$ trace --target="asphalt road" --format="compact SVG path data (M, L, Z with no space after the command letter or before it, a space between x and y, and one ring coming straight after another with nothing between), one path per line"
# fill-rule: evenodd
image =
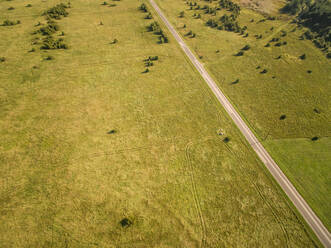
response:
M205 69L181 38L157 5L153 0L149 0L151 4L169 30L192 63L199 72L215 95L247 140L258 156L262 161L292 202L315 233L321 242L326 247L331 247L331 235L320 220L284 174L252 132L225 96L221 91Z

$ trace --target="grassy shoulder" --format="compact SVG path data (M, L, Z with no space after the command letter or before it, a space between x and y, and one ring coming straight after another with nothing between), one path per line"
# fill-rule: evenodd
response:
M315 142L305 139L292 139L270 140L263 142L263 145L274 155L274 159L284 172L295 185L297 189L306 199L309 204L316 212L323 222L327 227L331 227L329 212L331 198L329 192L331 186L330 181L330 171L329 164L331 160L330 154L331 144L331 140L327 137Z
M55 38L62 37L68 49L41 49L42 34L33 32L48 23L42 13L59 3L58 1L31 1L31 7L26 7L27 3L15 1L1 1L1 12L7 20L20 19L20 25L0 26L0 54L7 59L0 64L0 186L0 246L7 247L66 247L199 247L200 243L208 247L278 247L282 246L301 247L313 247L319 244L265 170L245 141L169 34L169 43L158 44L159 37L145 28L154 21L161 23L154 14L154 19L145 19L146 14L138 9L142 1L113 1L104 5L102 1L74 1L68 11L69 15L56 21L60 29L51 35ZM159 57L146 67L146 58ZM218 135L221 129L224 135Z
M330 124L331 117L328 109L330 105L330 83L331 75L329 71L330 61L311 41L299 39L306 29L302 27L297 27L287 16L281 16L273 20L249 9L242 9L238 18L239 25L248 27L243 34L231 32L209 27L205 24L209 20L216 20L225 14L230 15L229 11L220 10L213 14L205 14L204 5L209 5L213 9L218 3L208 4L196 0L197 5L192 8L184 2L169 0L158 0L157 2L170 20L217 81L219 86L230 99L260 140L274 140L278 143L280 139L293 139L293 146L296 141L304 139L307 143L314 137L329 137L331 133ZM331 189L327 183L328 174L318 172L313 175L314 181L321 183L316 187L311 185L310 175L303 176L302 180L307 182L300 186L295 179L293 184L299 188L301 193L311 205L315 212L323 213L320 217L330 230L328 222L329 214L325 212L325 203L322 199L327 197L327 191L321 191L317 188ZM307 147L308 153L318 155L320 149L324 150L328 149L327 143L321 143ZM285 168L291 168L301 174L299 167L292 167L292 163L288 159L283 165L284 172L289 171ZM288 147L279 145L278 149L281 154L288 154ZM317 203L315 198L311 198L311 189L316 189L315 194L319 196ZM330 157L326 157L326 170L330 169ZM274 150L268 149L276 159L279 155ZM314 166L310 161L306 161L306 166ZM187 34L191 31L195 33L194 37ZM178 14L183 11L182 17ZM197 9L198 4L201 8Z

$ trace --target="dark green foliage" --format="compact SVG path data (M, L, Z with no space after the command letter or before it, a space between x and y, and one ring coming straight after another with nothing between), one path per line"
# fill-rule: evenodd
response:
M238 84L240 80L238 79L237 79L230 84Z
M265 70L261 71L261 74L266 74L268 72L267 69L263 69Z
M305 60L306 58L306 54L302 54L299 58L302 60Z
M54 33L59 30L59 26L54 22L49 22L46 27L41 27L37 32L41 33L43 35L50 35Z
M107 134L115 134L117 131L114 129L113 129L109 131L108 130Z
M16 8L12 7L9 7L8 10L14 10Z
M43 15L45 15L50 18L57 19L57 20L62 18L60 17L64 17L68 16L69 13L66 10L67 7L68 9L68 6L62 3L59 4L51 8L46 11L45 11Z
M149 71L149 69L147 67L146 70L142 73L148 73Z
M244 46L241 50L242 50L246 51L250 49L250 45L248 45Z
M243 51L239 51L235 56L243 56L244 54L244 52Z
M223 140L224 143L228 143L230 140L230 138L229 137L225 137Z
M264 46L266 47L270 47L270 43L268 43Z
M3 22L2 26L11 26L16 25L21 23L18 19L16 22L8 20L6 20L4 21Z
M120 225L124 228L130 227L133 223L132 221L127 218L125 218L120 221Z
M286 115L284 114L280 116L280 120L285 120L286 119Z
M310 74L313 72L311 70L307 70L307 73Z
M144 4L144 3L140 5L139 10L141 10L143 12L147 12L148 10L147 6Z
M157 22L155 22L151 23L151 24L147 26L147 30L150 32L152 32L160 37L157 38L159 39L158 43L160 44L164 43L168 43L169 41L168 39L163 32L161 28Z
M145 19L152 19L152 14L149 12L145 17Z
M319 109L315 108L314 107L314 112L318 114L320 114L321 113Z
M48 50L49 49L66 49L68 48L66 44L64 42L62 38L56 39L55 39L51 36L47 36L47 37L43 39L43 42L41 48L42 49Z
M314 136L314 137L310 139L313 141L317 141L319 138L320 137Z
M26 7L32 7L32 5L31 4L27 4Z
M6 58L5 60L5 57L0 57L0 62L5 62Z
M101 5L107 5L107 2L104 1Z
M45 57L45 60L53 60L54 58L53 57L49 55L50 56Z
M315 1L309 0L290 0L286 6L284 7L282 11L293 15L296 14L298 15L297 20L298 24L308 27L312 33L306 32L303 36L303 38L311 39L315 39L314 44L319 48L327 50L331 45L331 31L330 27L331 19L331 0L319 0Z

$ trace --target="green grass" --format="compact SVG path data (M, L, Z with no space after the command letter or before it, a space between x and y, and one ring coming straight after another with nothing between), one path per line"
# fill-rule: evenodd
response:
M317 213L325 222L327 226L331 226L330 218L328 219L331 199L329 192L331 186L330 177L329 163L331 159L330 149L331 149L331 138L322 138L322 139L314 142L306 139L290 139L272 140L264 142L264 145L274 154L274 158L282 169L293 183L295 184L299 192L304 192L308 201L309 205L316 209Z
M60 1L0 1L0 11L5 19L21 19L21 25L0 28L0 56L7 58L0 66L0 247L197 247L201 244L207 247L312 247L320 245L314 236L250 148L169 34L170 44L157 44L157 36L146 32L146 26L153 20L144 20L145 14L137 11L141 1L119 1L115 7L101 6L103 1L81 0L74 1L67 17L58 21L65 42L70 49L44 51L31 44L36 23L46 21L40 14ZM148 73L142 73L145 69L143 60L149 56L159 56ZM226 144L217 132L221 128L231 140ZM122 228L121 221L127 217L133 224ZM7 12L8 5L15 7L13 11ZM36 52L28 52L32 47L36 48ZM52 61L43 59L52 55ZM31 8L24 7L29 3L33 4ZM119 41L115 44L109 44L115 39Z
M318 170L312 175L307 170L301 171L300 167L293 167L293 162L288 158L299 157L302 153L309 154L316 158L321 151L329 149L328 143L323 142L301 147L305 150L300 151L294 148L301 146L301 139L309 143L312 137L324 137L327 141L331 135L331 117L329 109L331 105L331 87L330 60L308 40L299 40L300 35L307 30L296 27L287 16L281 16L278 20L256 23L265 17L258 13L248 9L242 9L239 19L240 26L246 25L249 35L246 39L236 33L216 30L205 26L205 22L210 18L218 18L227 12L219 11L216 17L203 14L201 19L193 19L193 13L204 13L197 10L190 10L184 1L166 0L156 0L158 4L192 49L197 55L202 56L201 60L216 80L218 84L260 140L268 140L267 148L276 160L283 156L288 159L282 160L282 169L292 180L294 184L319 216L326 226L330 229L330 207L325 201L328 197L330 174ZM270 47L263 47L274 37L281 38L281 42L286 41L287 45L277 47L272 42ZM315 168L316 161L302 159L303 168ZM245 52L243 57L234 56L246 45L250 45L251 49ZM325 171L330 171L331 157L327 156L324 163ZM280 139L292 140L293 149L289 149ZM195 38L188 38L184 36L190 29L197 34ZM185 11L185 18L179 18L177 14L181 11ZM287 31L286 37L281 37L281 30ZM305 61L299 58L302 54L306 54ZM254 35L262 35L262 39L256 39ZM264 69L268 69L266 74L260 74ZM286 115L285 120L280 120L281 115ZM277 146L277 152L270 147ZM207 3L197 1L202 6ZM317 186L311 184L318 182ZM185 23L187 28L182 28ZM238 79L239 83L233 83Z

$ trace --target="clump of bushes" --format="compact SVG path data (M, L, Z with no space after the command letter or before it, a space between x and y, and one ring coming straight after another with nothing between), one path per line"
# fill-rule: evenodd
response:
M66 44L65 44L63 38L55 39L50 35L43 39L43 42L41 48L42 49L48 50L49 49L66 49L68 48Z
M140 11L144 12L148 12L148 10L147 6L143 3L142 3L139 8Z
M8 20L4 20L2 26L10 26L17 25L21 23L20 20L15 21L17 22L11 21L7 19Z
M152 32L157 35L158 35L159 42L157 42L161 44L163 43L167 43L169 42L168 38L163 32L163 31L158 23L156 21L147 26L147 30L150 32Z
M43 16L44 15L50 18L52 18L58 20L62 18L63 17L67 17L69 13L65 10L69 7L68 6L62 3L60 3L44 12Z

